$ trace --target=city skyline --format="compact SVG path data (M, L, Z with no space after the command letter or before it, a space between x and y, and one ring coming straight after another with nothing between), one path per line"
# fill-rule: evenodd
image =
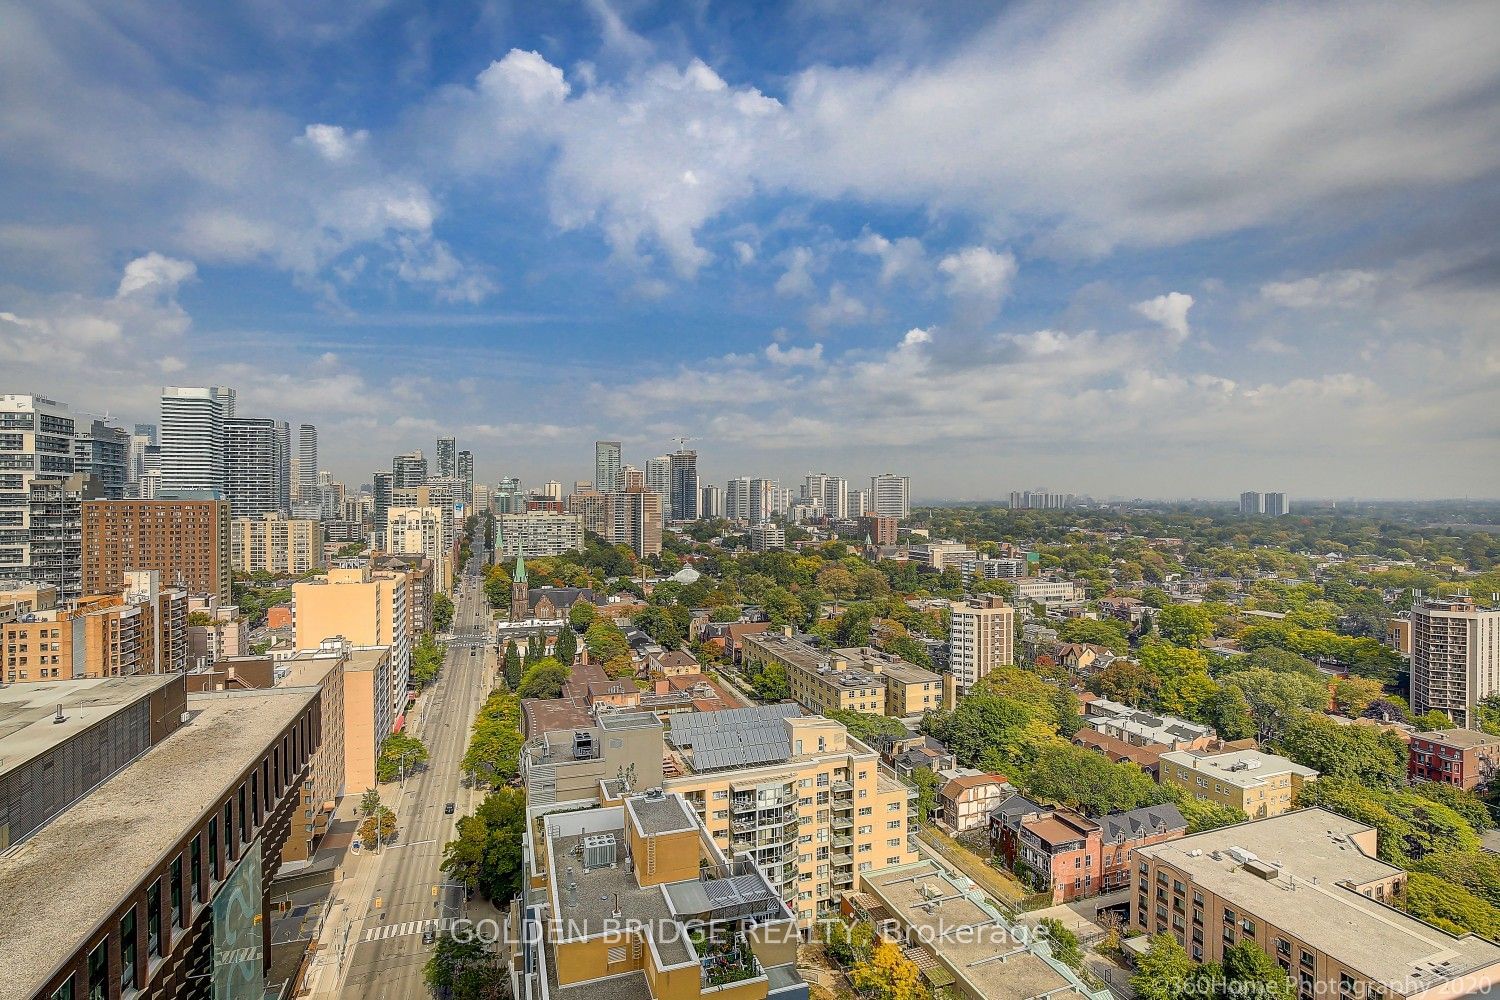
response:
M1500 495L1500 465L1481 460L1498 436L1494 225L1500 152L1485 7L1383 8L1352 18L1334 10L1099 7L1087 14L1012 7L860 12L851 7L718 7L694 17L601 1L584 8L374 8L306 23L276 4L240 15L117 5L105 19L48 7L16 10L3 40L0 178L15 196L0 226L0 350L11 361L7 391L42 393L83 411L153 422L162 385L236 385L241 413L316 425L327 469L356 485L399 453L451 435L476 455L476 481L583 478L592 441L617 438L638 463L692 436L705 481L826 469L856 480L890 468L912 476L915 499L996 498L1037 485L1097 496L1224 497L1270 482L1298 497L1438 498Z

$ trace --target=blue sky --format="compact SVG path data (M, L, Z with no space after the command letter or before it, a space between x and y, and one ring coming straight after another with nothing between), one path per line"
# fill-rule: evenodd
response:
M0 7L0 352L5 390L40 391L128 421L152 419L160 384L234 384L245 412L319 424L327 467L351 483L446 431L476 452L480 477L587 478L595 437L621 438L636 465L692 435L704 475L909 472L919 497L991 497L1037 485L1104 496L1227 496L1252 487L1308 496L1500 495L1500 212L1500 13L1491 5L916 4L794 3L343 4L308 17L302 4L59 3Z

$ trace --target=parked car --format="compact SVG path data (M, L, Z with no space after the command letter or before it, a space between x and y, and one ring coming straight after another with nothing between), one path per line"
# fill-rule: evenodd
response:
M448 816L454 814L456 810L456 803L452 802L447 802L444 811Z

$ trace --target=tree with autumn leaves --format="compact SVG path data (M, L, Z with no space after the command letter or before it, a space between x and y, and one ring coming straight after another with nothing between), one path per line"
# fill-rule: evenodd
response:
M850 983L856 995L871 1000L930 1000L931 994L922 982L919 968L903 955L896 945L877 938L872 925L865 922L847 923L835 919L822 926L828 956L847 969Z

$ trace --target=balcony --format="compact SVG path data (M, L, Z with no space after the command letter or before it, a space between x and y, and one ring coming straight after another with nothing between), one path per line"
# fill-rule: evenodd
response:
M831 826L837 830L845 830L852 829L854 824L852 818L843 816L836 815L831 818Z

